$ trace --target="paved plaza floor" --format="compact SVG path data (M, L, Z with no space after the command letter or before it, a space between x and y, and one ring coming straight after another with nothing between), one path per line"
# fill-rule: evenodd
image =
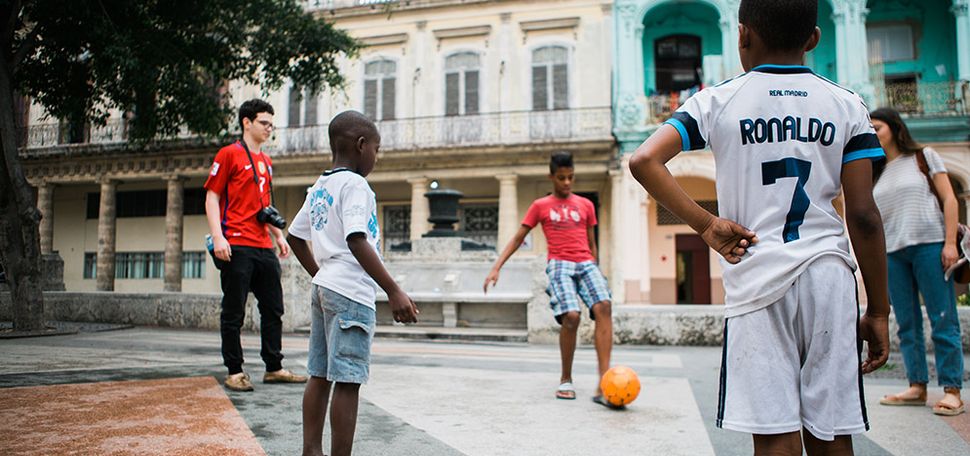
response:
M715 347L615 347L614 364L628 365L639 373L643 386L641 397L624 411L611 411L590 401L596 380L595 354L590 346L578 349L574 371L579 397L575 402L554 399L560 365L557 347L538 345L417 342L377 339L374 345L370 384L363 387L355 455L746 455L752 452L750 436L714 428L720 349ZM90 445L81 454L261 454L292 455L300 454L302 385L262 385L258 335L244 335L248 372L255 378L255 393L228 392L206 377L223 380L218 332L137 328L123 330L48 337L0 340L0 440L6 442L2 454L56 454L49 445ZM930 407L886 407L878 405L878 398L903 387L897 368L866 380L866 398L872 430L854 440L858 455L970 455L970 414L946 419L933 415ZM284 338L285 366L305 373L307 337L290 334ZM235 442L222 450L211 445L212 434ZM81 410L67 419L49 418L64 415L65 401ZM147 391L166 391L156 398L140 395ZM930 403L942 396L938 388L931 391ZM127 417L120 422L105 413Z

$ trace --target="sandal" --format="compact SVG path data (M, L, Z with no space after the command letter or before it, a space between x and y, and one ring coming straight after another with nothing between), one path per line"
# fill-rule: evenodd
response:
M576 399L576 393L575 389L573 385L570 381L566 381L561 383L558 388L556 392L556 396L558 399L571 400Z
M963 401L959 397L959 389L954 392L948 389L945 394L950 395L956 395L956 396L960 404L956 406L946 403L942 400L938 401L933 408L933 413L937 415L946 416L954 416L959 415L965 412L965 407Z
M925 406L927 401L926 397L918 398L904 398L897 395L887 395L880 399L879 403L882 405L897 406Z
M879 403L882 405L897 406L925 406L927 401L927 395L925 387L921 387L920 384L910 384L910 388L900 393L887 395L880 399ZM914 389L922 392L916 397L903 397L903 394L913 391Z
M604 406L613 410L622 410L627 409L625 405L618 406L613 404L606 400L604 396L600 395L592 397L593 402Z

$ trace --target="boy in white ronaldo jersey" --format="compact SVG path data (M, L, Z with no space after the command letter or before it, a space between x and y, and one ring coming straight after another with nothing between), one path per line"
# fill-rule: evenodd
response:
M739 12L739 50L745 74L694 95L637 150L629 165L634 176L653 197L692 227L723 257L726 317L717 426L753 434L755 454L802 454L802 436L808 454L852 454L851 435L868 430L861 376L883 365L888 357L888 303L885 244L879 213L872 198L872 162L884 156L860 97L820 77L803 65L804 55L818 44L817 0L741 0ZM716 184L720 218L707 213L685 193L664 165L680 152L711 146L717 169ZM860 264L869 302L865 315L859 318L853 262L841 220L832 203L842 187L845 200L845 220ZM867 360L861 361L861 339L868 342Z
M351 454L357 416L359 386L368 380L370 349L376 319L375 294L378 285L386 292L395 322L416 322L417 308L387 272L379 255L380 235L377 222L375 195L364 178L373 170L381 139L374 123L358 112L346 111L336 116L328 126L334 167L325 172L308 191L305 202L289 229L288 239L291 249L307 272L312 276L311 307L311 328L308 370L311 377L306 386L303 401L304 456L322 455L322 434L332 384L331 421L332 439L330 456L345 456Z

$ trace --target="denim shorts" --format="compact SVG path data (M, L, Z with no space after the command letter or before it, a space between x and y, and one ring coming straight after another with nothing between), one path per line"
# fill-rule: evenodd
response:
M604 301L612 301L607 281L594 261L587 261L578 263L562 260L548 260L546 271L549 280L549 284L546 291L551 298L550 305L557 322L561 323L562 314L573 311L580 312L580 298L590 309L594 304ZM595 315L590 311L590 318L595 320Z
M311 330L309 348L308 371L311 376L323 378L333 382L363 384L367 382L369 375L370 352L376 321L376 314L375 310L319 285L313 285L311 292Z

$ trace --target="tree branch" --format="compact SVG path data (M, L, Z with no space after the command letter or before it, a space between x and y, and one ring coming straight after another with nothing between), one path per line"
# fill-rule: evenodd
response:
M24 41L13 57L11 63L11 67L15 76L16 74L21 62L36 48L38 36L39 36L38 27L35 26Z

